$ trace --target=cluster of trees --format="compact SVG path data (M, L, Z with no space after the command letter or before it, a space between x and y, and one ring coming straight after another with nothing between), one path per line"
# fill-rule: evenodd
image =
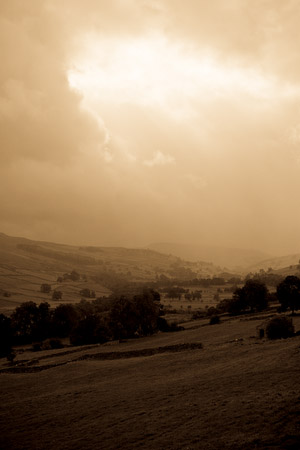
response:
M276 287L279 283L283 281L284 277L281 275L274 273L270 271L266 272L262 269L260 272L253 274L249 274L246 276L246 280L250 279L254 279L259 281L269 286L274 286Z
M228 284L239 284L242 280L238 277L233 277L229 279L226 279L222 277L202 278L194 278L196 277L186 279L178 278L170 278L162 273L161 275L157 276L156 282L152 285L156 287L156 288L160 288L176 286L198 286L205 287L216 286L220 286Z
M80 294L82 297L89 298L95 298L96 296L95 291L88 288L83 288L85 289L80 290Z
M84 275L81 276L77 271L73 270L69 273L67 273L63 274L63 276L57 278L57 282L71 281L75 282L80 280L82 278L85 282L86 280L86 276Z
M273 300L277 301L281 304L280 311L286 311L289 309L293 312L300 309L300 279L296 276L288 276L277 285L276 293L272 294L267 290L266 284L259 279L248 279L243 287L235 290L231 299L222 300L216 307L214 312L220 313L227 312L231 314L239 314L243 312L248 312L261 311L267 308L270 301Z
M50 294L52 290L52 288L50 284L44 283L40 286L40 291L43 293ZM62 299L63 294L62 292L58 290L54 290L52 293L52 299L54 300L58 300Z
M261 311L267 308L269 300L269 293L267 288L265 284L257 280L250 279L246 281L245 285L241 288L238 288L234 291L232 299L226 299L219 302L216 308L216 312L219 313L227 312L231 314L239 314L247 311L252 312L257 311Z
M201 290L191 291L180 286L171 286L173 287L169 287L161 289L161 293L165 293L166 298L176 299L181 300L182 296L183 294L185 299L185 300L190 301L198 300L202 298L202 292Z
M164 325L160 319L160 294L152 290L144 290L143 292L130 298L124 296L113 298L101 298L90 302L83 300L77 304L61 304L52 310L46 301L38 305L32 301L24 303L17 307L10 318L0 314L0 336L1 340L0 351L1 356L8 355L12 345L41 342L46 339L70 337L71 344L78 345L98 343L102 343L112 339L125 339L137 336L152 334L159 329L160 324Z

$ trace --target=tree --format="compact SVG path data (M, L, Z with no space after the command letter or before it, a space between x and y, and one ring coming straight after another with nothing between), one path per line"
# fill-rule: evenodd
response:
M286 338L290 337L294 335L294 327L291 318L283 316L278 316L273 318L268 322L268 323L266 327L266 334L269 339L279 339Z
M82 345L100 343L104 343L108 341L110 337L110 331L103 319L99 315L93 314L79 321L77 325L72 331L70 337L70 341L72 345Z
M255 280L248 280L245 285L242 289L244 291L243 294L245 298L246 306L250 307L251 311L255 310L260 311L267 308L268 304L268 291L266 285L262 282Z
M157 292L150 290L145 290L142 294L134 296L133 299L129 299L123 296L122 296L114 301L110 312L110 326L113 332L115 339L121 339L133 337L136 335L147 335L152 334L157 328L157 322L159 315L160 303L159 305L160 297Z
M11 319L3 314L0 314L0 357L4 357L10 355L11 353L12 340Z
M69 336L70 332L76 325L78 321L78 314L74 306L70 304L64 304L56 307L53 314L52 319L52 335L59 337L64 337Z
M43 283L40 288L40 291L43 293L50 293L51 291L51 285L47 284L48 283Z
M58 300L62 299L62 295L63 295L61 291L55 290L54 292L53 290L52 299L54 300Z
M48 302L42 302L38 307L38 316L34 331L36 339L41 341L49 337L51 332L51 315L50 306Z
M265 284L257 280L250 279L245 282L244 287L236 289L233 295L233 299L228 306L228 312L234 314L239 314L240 312L248 310L253 311L260 311L264 309L268 306L268 291Z
M17 307L11 316L14 335L19 342L28 343L35 341L40 341L48 337L50 330L51 317L50 312L50 305L46 302L41 303L38 307L35 302L29 301L31 302L26 302Z
M83 288L85 289L80 290L80 295L83 297L90 298L94 298L96 297L95 292L95 291L88 288Z
M277 287L277 297L280 303L283 310L290 308L294 315L294 311L300 309L300 279L296 276L287 276Z
M159 314L160 308L160 294L152 290L145 290L142 295L135 296L133 300L139 324L138 329L138 333L142 335L152 335L157 327L157 322Z
M79 281L80 279L80 274L74 270L73 270L70 275L70 279L73 281Z
M138 327L138 321L137 312L134 305L132 301L123 296L115 300L112 306L110 313L110 326L112 330L115 339L122 339L126 338L133 337L137 331Z

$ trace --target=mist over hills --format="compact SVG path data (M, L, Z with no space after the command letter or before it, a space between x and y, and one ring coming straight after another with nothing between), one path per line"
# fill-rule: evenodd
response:
M259 263L261 261L272 258L270 254L257 250L228 248L222 247L206 246L194 244L187 244L163 242L161 243L153 243L147 246L147 248L168 254L172 254L181 258L191 261L199 261L197 260L207 261L219 266L233 270L244 270L249 267Z
M299 275L300 262L300 253L294 253L289 255L279 256L271 256L262 251L242 249L237 249L218 247L194 245L190 244L168 243L154 243L149 245L148 248L164 253L174 255L186 260L193 261L202 260L209 261L215 266L222 267L224 271L228 270L229 272L244 276L249 273L256 273L262 270L275 272L282 276L293 275Z
M296 254L287 255L273 258L269 258L258 263L248 267L248 271L255 272L261 269L266 270L271 268L275 271L279 271L284 274L286 271L290 273L292 267L298 268L299 263L300 259L300 253L294 253Z

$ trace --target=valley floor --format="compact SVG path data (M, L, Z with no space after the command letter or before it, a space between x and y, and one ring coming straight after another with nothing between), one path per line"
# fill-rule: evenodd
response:
M300 336L275 342L256 339L257 320L241 320L237 318L217 325L193 327L182 332L162 334L125 343L85 348L72 353L55 352L47 358L33 361L31 366L36 367L57 362L63 365L31 373L1 373L1 423L0 447L7 449L65 450L74 449L150 449L190 450L195 449L295 449L300 447ZM203 348L187 346L176 352L170 351L144 356L142 350L202 342ZM101 354L119 352L115 359L101 359ZM300 317L294 319L296 331L300 329ZM130 352L141 350L140 356L130 357ZM88 359L78 360L83 354ZM39 358L37 353L30 358Z

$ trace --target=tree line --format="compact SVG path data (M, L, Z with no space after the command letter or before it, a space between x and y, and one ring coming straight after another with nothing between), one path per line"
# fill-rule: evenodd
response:
M278 284L275 293L271 294L268 290L265 283L259 279L248 279L243 287L235 290L231 299L227 299L220 301L215 309L217 313L227 312L231 314L239 314L243 312L258 312L266 309L271 301L278 301L280 305L279 312L284 312L290 309L294 315L295 310L300 310L300 279L296 276L288 276Z
M76 304L61 304L51 310L49 303L43 302L38 305L31 301L23 303L15 309L10 317L0 314L0 356L7 356L10 352L13 345L29 344L34 343L38 349L38 344L50 338L70 338L70 344L79 345L102 343L112 339L124 339L152 334L159 329L166 331L166 321L160 316L161 312L160 297L159 292L149 289L131 297L124 296L105 298L99 298L92 301L83 300Z

